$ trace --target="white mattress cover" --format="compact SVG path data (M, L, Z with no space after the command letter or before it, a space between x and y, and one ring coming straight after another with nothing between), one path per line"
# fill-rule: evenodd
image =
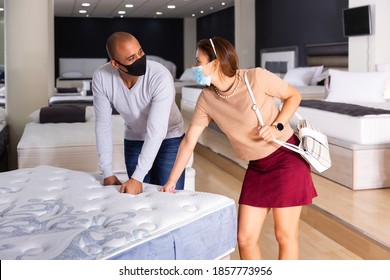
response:
M342 114L303 107L299 107L298 112L302 117L308 120L328 136L349 142L354 143L367 145L374 144L381 144L390 143L390 115L370 115L358 117L355 117ZM385 102L383 103L360 103L359 105L390 110L390 102ZM296 119L292 119L292 125L296 124Z
M184 100L188 102L191 102L196 103L199 96L202 91L202 89L200 88L190 87L186 86L182 88L182 100Z
M0 223L0 259L103 259L123 256L124 252L192 223L202 221L213 213L228 210L235 215L222 217L231 225L215 232L218 238L215 245L220 249L207 252L211 256L217 257L234 250L236 236L235 205L233 200L221 195L188 191L178 191L174 194L159 192L157 186L144 184L144 192L138 195L120 194L115 186L102 187L95 177L86 173L48 166L41 166L34 168L0 173L0 208L1 212ZM179 255L185 258L191 258L186 252L186 247ZM211 231L220 225L207 224ZM198 236L202 236L202 231L191 230ZM180 239L175 246L180 247ZM224 236L229 236L228 240L224 240ZM209 236L203 237L206 241ZM187 239L183 237L183 242Z

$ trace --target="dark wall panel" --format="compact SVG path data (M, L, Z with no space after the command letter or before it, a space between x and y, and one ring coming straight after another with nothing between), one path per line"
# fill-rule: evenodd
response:
M142 19L136 18L132 19L118 18L114 19L98 18L75 18L55 17L55 45L56 77L58 77L58 60L60 57L77 58L83 58L108 57L106 51L105 46L107 38L114 32L119 31L123 31L131 33L139 40L146 54L151 55L156 55L175 63L177 67L177 76L183 72L183 19Z
M222 37L228 40L233 44L235 44L235 30L234 11L234 7L230 7L223 10L213 14L202 17L197 20L197 41L207 38L217 37Z
M265 48L291 46L298 46L299 50L299 66L305 66L305 45L312 44L343 42L349 41L343 36L342 23L342 9L348 7L348 0L331 0L323 1L301 0L274 0L270 1L264 0L256 0L256 65L260 65L260 49Z

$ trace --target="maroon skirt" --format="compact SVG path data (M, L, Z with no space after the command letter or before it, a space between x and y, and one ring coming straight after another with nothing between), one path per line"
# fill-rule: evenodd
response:
M258 160L250 161L246 172L239 200L239 204L243 204L258 207L273 208L299 206L304 205L311 204L313 199L317 194L312 179L309 164L303 159L301 155L286 148L280 147L271 154L264 158ZM286 142L298 145L300 140L294 135Z

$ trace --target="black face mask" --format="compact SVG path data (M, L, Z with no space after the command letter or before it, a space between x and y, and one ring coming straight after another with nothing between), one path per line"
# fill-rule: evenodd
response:
M126 68L127 72L126 72L121 69L118 69L125 73L134 76L141 76L145 74L146 70L146 55L144 55L130 65L125 65L115 60L118 64Z

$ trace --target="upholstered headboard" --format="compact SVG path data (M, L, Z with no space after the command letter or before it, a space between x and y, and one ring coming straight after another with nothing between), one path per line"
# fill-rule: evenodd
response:
M107 62L107 58L59 58L59 73L60 77L69 78L92 78L94 71Z
M288 46L290 47L268 48L260 50L260 63L261 67L275 73L284 75L288 69L296 68L298 64L298 46Z
M348 70L348 42L341 42L339 43L317 44L307 45L305 46L306 54L306 62L307 66L314 66L323 65L325 69L330 68L334 68L344 70Z
M147 55L147 59L150 60L156 61L160 63L166 67L171 73L174 78L176 78L176 71L177 67L176 66L173 62L162 58L158 56L151 55Z

